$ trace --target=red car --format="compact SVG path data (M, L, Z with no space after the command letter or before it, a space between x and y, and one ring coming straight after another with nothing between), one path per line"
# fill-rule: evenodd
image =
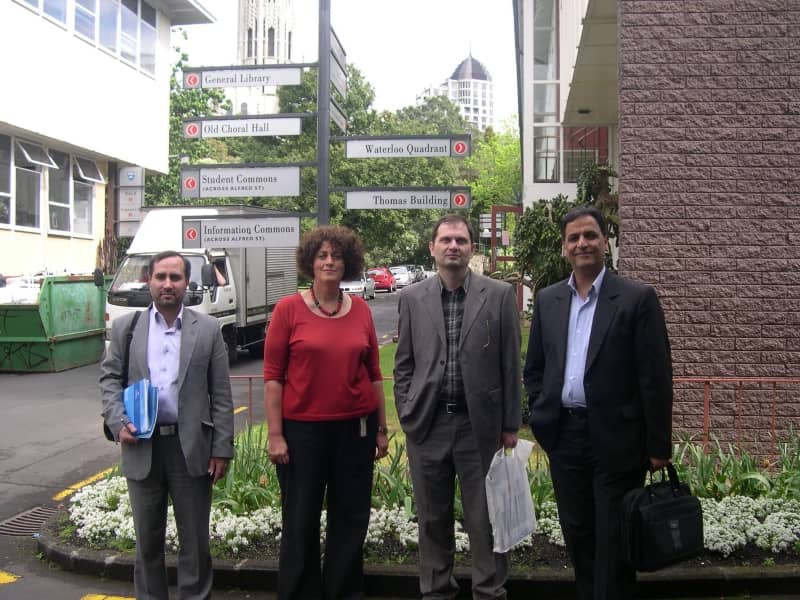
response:
M388 268L382 267L369 268L366 275L375 281L375 290L383 290L389 292L394 292L397 288L394 276L389 270Z

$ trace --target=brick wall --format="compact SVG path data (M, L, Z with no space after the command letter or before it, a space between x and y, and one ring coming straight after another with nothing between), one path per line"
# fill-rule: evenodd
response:
M667 317L676 377L800 377L800 65L800 0L618 0L620 187L622 230L619 267L623 274L651 283L658 289ZM740 441L754 453L768 453L773 427L780 436L791 421L800 430L800 384L760 387L747 384L737 394L734 386L715 385L708 422L712 433L723 441ZM675 432L697 433L703 428L703 384L682 383L677 386L674 420Z

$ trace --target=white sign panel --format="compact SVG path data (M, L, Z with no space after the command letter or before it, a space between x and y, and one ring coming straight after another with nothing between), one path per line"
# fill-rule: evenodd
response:
M141 209L143 201L143 188L124 188L120 187L119 192L118 221L141 221Z
M420 157L461 157L468 156L470 152L469 138L449 138L443 137L421 138L390 138L372 137L346 140L345 154L346 158L397 158Z
M344 49L338 37L331 27L331 39L330 37L331 53L332 55L343 69L346 67L346 54Z
M277 118L263 117L244 119L214 119L186 121L183 126L183 135L187 138L215 138L281 136L299 135L301 131L301 117L281 117Z
M141 221L122 221L117 224L118 226L118 237L132 237L136 235L141 224Z
M392 189L350 190L345 192L345 205L347 209L457 209L468 208L471 204L471 196L468 188L454 188L442 190L412 190Z
M344 115L341 110L335 102L331 98L330 105L330 113L331 119L338 127L343 133L346 133L347 127L347 121Z
M184 87L188 89L207 88L225 88L266 86L299 85L301 81L302 67L268 67L258 68L248 67L244 68L219 69L184 72Z
M183 248L220 248L255 247L278 248L295 247L299 245L300 229L299 217L260 217L256 218L222 217L203 219L190 217L184 219L182 225L183 229L182 234Z
M330 61L330 75L331 81L335 89L337 89L343 98L346 98L347 92L347 82L346 73L332 55Z
M284 167L247 167L195 168L183 170L181 176L182 197L189 198L289 196L298 196L300 192L300 168L296 166Z

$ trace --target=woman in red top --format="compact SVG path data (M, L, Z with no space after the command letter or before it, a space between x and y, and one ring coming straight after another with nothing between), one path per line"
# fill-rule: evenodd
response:
M374 459L386 456L388 446L384 399L376 333L369 308L364 300L341 293L339 283L344 279L358 278L363 270L363 247L358 237L345 226L323 226L306 233L297 252L298 270L313 281L310 289L279 300L268 327L264 357L264 406L269 429L268 449L270 461L275 464L281 489L282 527L277 596L281 599L308 598L363 598L363 544L369 520ZM327 505L324 562L320 568L320 518L324 497Z

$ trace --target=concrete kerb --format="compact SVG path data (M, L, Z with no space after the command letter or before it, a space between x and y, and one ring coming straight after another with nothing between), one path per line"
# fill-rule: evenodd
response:
M653 573L639 573L639 591L642 598L706 597L713 595L753 593L785 594L800 590L800 565L775 565L767 567L729 567L725 566L689 567L676 566ZM73 546L60 540L54 532L57 515L44 524L38 539L38 550L49 560L68 571L126 581L133 581L133 554L89 550ZM510 598L535 597L554 599L574 597L573 571L569 567L561 570L542 568L526 572L513 570L506 586ZM246 559L240 560L214 559L214 586L220 588L235 587L245 589L275 590L277 581L277 561ZM366 595L390 595L400 597L418 597L419 593L416 565L375 566L365 565ZM456 577L462 590L469 590L470 582L469 568L456 568ZM174 556L167 556L167 563L170 580L174 583L176 563Z

